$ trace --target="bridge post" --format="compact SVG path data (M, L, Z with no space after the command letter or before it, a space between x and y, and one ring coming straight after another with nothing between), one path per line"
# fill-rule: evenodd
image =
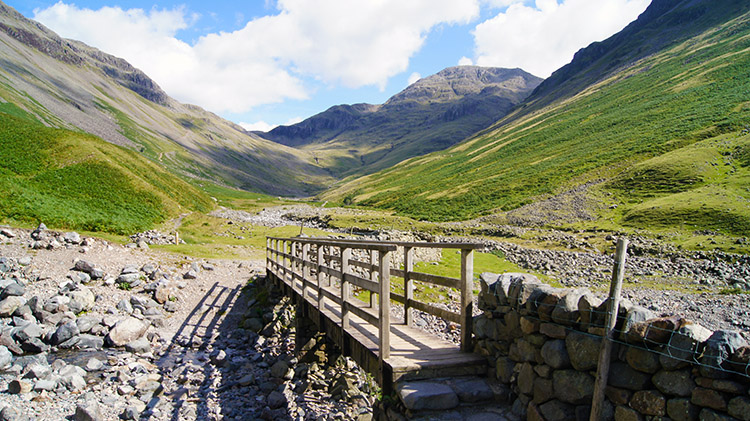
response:
M409 272L413 270L413 248L408 246L404 246L404 293L405 297L404 310L404 323L408 326L413 326L413 310L411 307L410 300L413 300L414 288L413 280L411 278Z
M370 280L377 283L377 273L374 269L374 267L377 263L377 250L373 249L370 252L370 264L372 265L370 269ZM370 298L369 302L370 308L374 308L375 304L376 294L370 290Z
M310 292L307 283L310 277L310 269L307 263L309 254L310 246L309 242L302 245L302 271L303 283L302 287L303 291L303 297L306 301L309 297Z
M317 286L318 306L319 310L324 308L324 297L321 292L323 279L323 273L321 269L324 265L324 246L321 244L317 244L317 264L316 268L317 272Z
M350 285L345 276L350 273L349 265L349 261L351 257L351 249L346 247L341 247L341 309L342 329L347 330L349 327L349 321L350 317L349 312L348 303L350 292Z
M384 360L390 357L390 261L391 251L382 248L379 252L379 283L380 289L379 298L380 302L379 309L379 317L380 321L379 330L379 336L380 342L379 351L380 369L383 370L384 366Z
M472 352L472 340L473 302L472 298L473 270L473 249L461 249L461 319L461 343L460 347L461 351L468 352Z

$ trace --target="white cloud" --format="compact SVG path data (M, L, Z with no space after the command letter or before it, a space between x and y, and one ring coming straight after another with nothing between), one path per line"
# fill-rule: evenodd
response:
M473 65L473 60L469 58L464 56L459 59L458 64L460 66L469 66Z
M420 79L422 78L421 74L417 72L414 72L409 76L408 81L408 85L410 85L416 82Z
M279 126L267 123L264 121L259 121L254 123L248 123L242 122L238 123L243 129L250 131L260 131L267 132ZM286 126L290 126L303 121L303 118L299 117L294 117L280 125Z
M493 18L479 24L474 30L476 63L483 66L512 67L519 67L540 77L548 77L552 72L570 61L576 51L592 42L602 40L619 31L646 9L651 0L566 0L558 4L557 0L536 0L534 7L519 3L513 4L504 11Z
M384 89L389 78L406 70L410 59L422 46L430 29L441 24L468 23L479 15L479 0L381 0L376 2L368 0L278 0L277 14L251 20L239 31L207 34L191 45L176 39L177 32L188 27L195 20L182 8L145 11L138 9L124 10L118 7L104 7L98 10L91 10L60 2L46 9L36 10L34 18L65 37L79 39L104 51L124 58L148 74L171 95L182 101L197 104L216 112L243 112L257 105L292 99L306 99L312 89L306 81L315 80L328 85L341 85L354 88L371 85Z

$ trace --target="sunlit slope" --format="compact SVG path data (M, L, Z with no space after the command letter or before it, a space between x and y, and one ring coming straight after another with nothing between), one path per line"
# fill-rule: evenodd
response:
M43 222L52 227L91 231L103 231L128 234L153 227L157 223L186 211L207 211L214 205L208 196L131 150L111 144L91 135L68 130L45 127L17 108L8 104L0 104L0 220L13 223L32 224Z
M167 95L146 75L123 60L76 41L63 39L39 23L27 19L0 1L0 103L10 103L32 115L45 125L90 133L110 142L130 148L173 172L182 176L245 189L281 195L308 195L319 191L330 179L327 173L315 164L310 154L265 140L245 131L240 127L198 107L180 103Z
M489 131L448 150L408 161L389 170L349 182L326 194L325 198L395 209L404 214L431 220L460 220L499 210L510 210L589 181L616 179L603 186L616 195L610 200L627 202L612 217L624 217L623 224L667 225L678 223L665 216L654 218L652 208L665 207L660 201L679 200L682 215L711 206L707 197L720 189L726 193L731 205L720 205L728 220L750 216L748 209L747 167L739 157L747 155L744 130L750 122L750 16L744 14L712 29L631 64L579 92L533 112L520 109ZM720 173L700 177L679 174L693 169L676 164L673 169L677 174L661 180L648 176L638 186L638 192L625 181L628 174L639 174L646 161L663 155L663 160L677 163L694 161L697 166L722 163ZM725 224L721 227L737 233L748 232L747 224ZM691 192L690 201L681 196L667 197ZM715 137L715 143L696 144Z

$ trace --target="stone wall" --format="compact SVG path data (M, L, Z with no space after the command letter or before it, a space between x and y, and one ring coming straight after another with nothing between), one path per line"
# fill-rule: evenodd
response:
M513 407L515 413L529 420L589 420L598 360L606 317L606 302L599 299L586 289L557 289L544 284L530 274L499 274L483 273L478 307L484 312L474 319L475 351L487 357L491 366L490 375L509 385L516 396ZM619 312L602 420L750 420L750 367L750 348L739 332L721 330L713 332L678 316L664 317L623 300Z

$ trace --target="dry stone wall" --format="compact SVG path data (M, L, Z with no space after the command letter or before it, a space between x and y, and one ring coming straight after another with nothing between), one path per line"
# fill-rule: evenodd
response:
M509 385L515 394L514 413L530 420L589 420L599 353L605 329L607 301L600 300L587 289L558 289L545 284L532 275L517 273L495 274L483 273L478 304L483 313L474 319L475 351L487 357L491 366L490 375ZM622 300L617 320L616 334L602 419L619 421L632 420L750 420L750 365L750 347L738 332L722 330L713 332L678 316L664 316Z

